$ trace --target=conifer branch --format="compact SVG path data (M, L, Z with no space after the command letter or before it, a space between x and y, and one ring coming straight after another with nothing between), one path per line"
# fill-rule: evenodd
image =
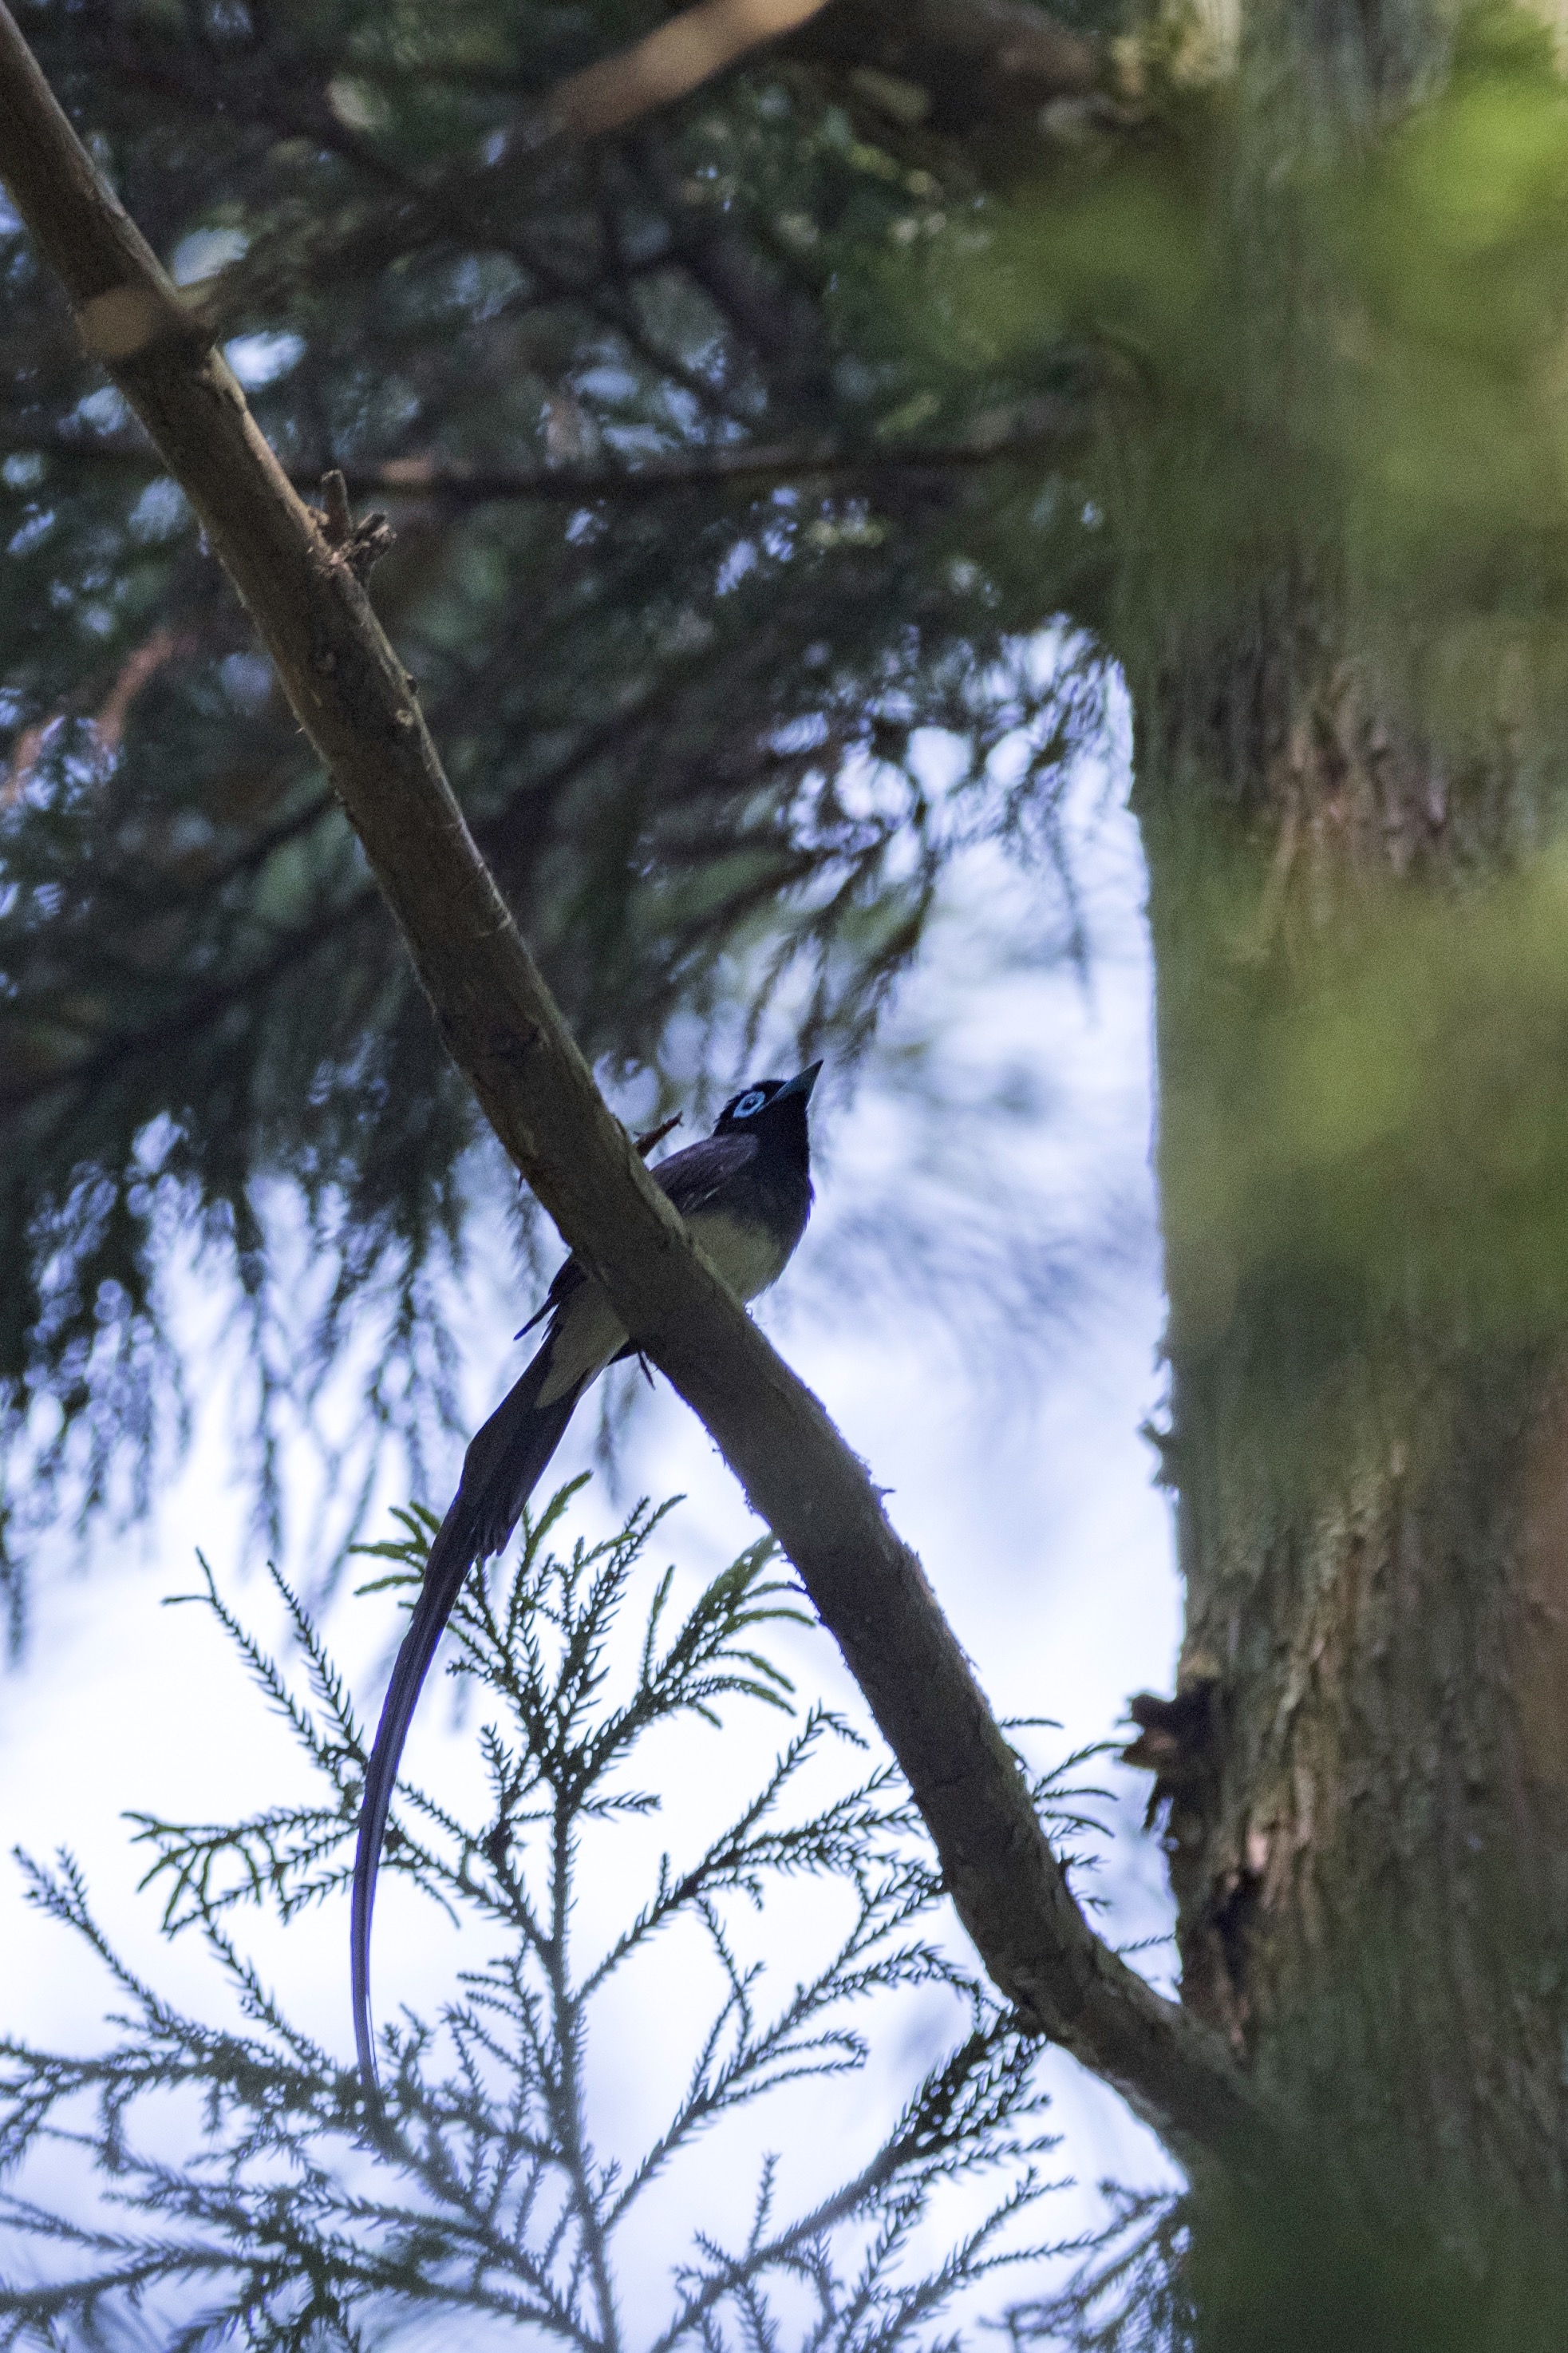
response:
M954 1903L994 1982L1027 2027L1058 2042L1114 2088L1184 2158L1266 2156L1266 2128L1247 2084L1221 2038L1138 1978L1088 1926L1037 1818L1026 1781L912 1552L896 1536L868 1472L697 1250L603 1099L464 821L422 717L414 686L379 626L353 567L296 492L251 416L239 385L76 137L8 12L0 7L0 175L70 297L82 335L138 414L196 512L265 641L298 718L326 765L409 946L444 1039L509 1153L642 1350L697 1411L794 1565L861 1687L932 1835Z
M629 1820L653 1799L625 1777L640 1734L711 1703L766 1700L748 1663L758 1621L775 1616L761 1546L716 1577L673 1635L665 1629L670 1570L652 1592L637 1668L614 1635L662 1515L641 1504L616 1534L557 1553L548 1543L575 1489L569 1484L525 1527L520 1558L469 1589L457 1616L460 1667L509 1719L508 1737L484 1736L495 1821L447 1825L438 1853L401 1861L416 1886L509 1939L431 2028L411 2012L392 2031L395 2167L364 2168L358 2078L295 2022L230 1930L224 1874L194 1890L188 1917L240 2032L175 2006L123 1960L98 1924L75 1862L23 1865L31 1902L89 1948L115 1987L117 2040L89 2058L0 2038L0 2242L37 2255L18 2279L0 2258L0 2347L113 2334L128 2305L152 2304L174 2353L239 2334L260 2353L331 2340L353 2348L401 2322L509 2317L582 2353L611 2348L625 2230L657 2182L677 2180L696 2143L791 2085L858 2074L879 2041L872 2019L913 1988L939 1995L962 2039L909 2086L903 2108L803 2212L786 2207L772 2159L761 2162L749 2231L729 2246L700 2222L674 2264L657 2348L722 2353L779 2343L777 2295L810 2282L817 2353L912 2353L958 2293L1048 2253L1016 2229L1052 2194L1037 2043L929 1929L943 1891L891 1767L814 1812L800 1778L835 1723L815 1710L741 1816L685 1871L659 1864L656 1896L607 1947L584 1936L579 1897L583 1824ZM581 2074L604 2031L598 1993L645 1953L671 1884L685 1890L686 1954L708 1979L707 2026L672 2034L690 2061L661 2129L627 2128L624 2114L597 2144ZM259 1827L273 1858L251 1901L288 1921L319 1883L321 1844L305 1810L298 1835L273 1846L271 1816L226 1827L157 1826L170 1855L212 1847L243 1894ZM805 1881L847 1899L850 1918L833 1953L791 1984L786 1963L740 1955L737 1937ZM321 1824L352 1843L329 1744L342 1676L303 1611L308 1672L285 1722L322 1789ZM990 2183L984 2216L933 2263L912 2241L936 2194L958 2180ZM205 1599L273 1709L293 1683L210 1584ZM68 2211L29 2194L28 2168L70 2147L78 2194ZM400 1538L367 1550L417 1569L430 1531L415 1507ZM184 2156L167 2125L171 2098L200 2119ZM80 2210L85 2159L111 2231ZM521 1776L540 1796L520 1820L511 1786ZM640 2335L660 2327L643 2294Z
M737 443L688 451L662 453L628 463L569 463L527 468L470 468L418 459L345 465L342 470L353 495L427 499L459 508L505 502L637 504L684 491L809 482L874 482L879 478L913 473L964 472L1012 462L1060 459L1070 440L1083 434L1086 412L1065 402L1040 402L1015 427L944 440L899 440L857 445L837 441L767 444Z
M467 466L431 456L345 461L340 470L350 496L427 501L459 509L510 503L636 505L687 491L782 485L798 481L861 483L909 473L969 472L1014 462L1058 459L1085 430L1085 410L1064 402L1031 402L1026 415L992 430L978 430L950 439L892 439L858 444L836 440L729 444L659 453L627 462L568 462L536 466ZM0 429L0 449L45 458L53 464L153 478L163 472L156 452L128 435L54 437ZM288 470L294 487L307 496L318 489L316 474L297 466Z

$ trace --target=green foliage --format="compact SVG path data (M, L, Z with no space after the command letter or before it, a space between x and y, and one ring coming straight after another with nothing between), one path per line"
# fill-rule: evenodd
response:
M733 82L627 141L537 173L506 147L542 89L635 29L624 10L276 0L260 6L51 0L23 12L39 57L158 251L202 290L278 451L309 487L330 464L523 476L521 495L387 498L400 538L373 586L477 835L586 1050L650 1118L741 1066L760 1025L852 1059L918 944L944 860L978 833L1047 840L1063 763L1100 722L1099 664L1089 652L1047 681L1011 652L1059 602L1060 561L1083 535L1068 510L1032 524L1016 473L888 471L900 435L961 435L982 396L960 385L934 407L896 335L873 353L857 286L903 223L941 219L940 155L902 159L854 94L793 69ZM7 562L0 599L9 773L0 791L0 1230L12 1275L0 1307L0 1439L9 1437L12 1566L50 1510L118 1501L178 1426L167 1273L194 1245L250 1316L263 1478L289 1399L304 1407L353 1345L374 1366L369 1423L413 1445L428 1404L450 1407L442 1280L497 1173L360 856L183 504L121 404L81 358L58 292L10 220L0 222L10 364L0 417ZM703 485L706 455L829 437L867 452L864 479ZM628 502L613 492L625 470L656 455L697 461L694 485ZM526 481L563 461L599 470L610 496L529 496ZM967 747L953 783L937 793L917 747L932 728ZM1032 749L1004 794L987 781L997 742L1023 728ZM302 1308L278 1261L300 1225L316 1282ZM949 156L956 208L979 202L959 158Z
M1373 1324L1399 1304L1481 1341L1531 1344L1562 1327L1568 1250L1568 1145L1561 1077L1568 1053L1568 986L1563 957L1565 881L1561 850L1458 901L1386 901L1377 923L1315 957L1309 987L1261 974L1204 1069L1191 1071L1168 1098L1168 1214L1180 1240L1194 1303L1193 1330L1223 1326L1237 1294L1272 1284L1299 1301L1362 1299Z
M1098 618L1138 690L1173 640L1236 624L1250 596L1289 578L1310 583L1342 659L1375 651L1384 691L1449 744L1473 746L1494 717L1499 661L1525 658L1542 698L1533 716L1561 723L1565 681L1560 649L1568 571L1568 479L1563 474L1561 385L1568 269L1559 228L1568 181L1568 94L1550 31L1531 11L1485 0L1444 30L1445 62L1369 126L1341 112L1302 116L1302 90L1275 55L1245 53L1231 71L1177 47L1156 80L1141 138L1059 150L983 215L879 265L885 304L938 373L1012 389L1049 371L1092 403L1102 431L1079 455L1076 476L1100 509L1111 582ZM1262 43L1267 14L1254 10L1246 26Z
M1288 1450L1319 1388L1349 1388L1313 1463L1343 1455L1363 1404L1356 1360L1412 1314L1434 1346L1533 1347L1561 1330L1568 1250L1561 850L1568 718L1568 480L1563 458L1563 362L1568 326L1568 89L1551 32L1528 10L1467 8L1444 34L1444 60L1367 119L1310 106L1253 11L1235 70L1188 79L1178 50L1139 139L1057 154L984 220L883 263L879 285L936 369L1016 386L1049 360L1096 405L1102 428L1079 466L1115 568L1099 627L1130 678L1139 729L1141 810L1159 891L1163 1213L1180 1344L1190 1360L1248 1334L1245 1388L1262 1442Z
M663 1514L640 1504L616 1535L556 1554L571 1486L526 1525L515 1565L468 1585L455 1617L455 1672L476 1686L487 1797L472 1820L421 1789L401 1786L386 1862L482 1942L436 2022L405 2012L382 2031L391 2149L368 2140L358 2075L295 2023L236 1937L236 1915L260 1906L285 1922L345 1891L366 1746L339 1672L297 1597L276 1577L301 1650L303 1687L246 1631L208 1572L200 1595L314 1770L320 1796L224 1827L134 1817L166 1933L199 1937L242 2022L221 2026L175 2007L119 1958L96 1924L79 1870L26 1865L33 1900L102 1958L119 2001L118 2041L89 2058L0 2043L0 2162L14 2171L63 2146L96 2168L97 2210L34 2200L18 2186L0 2201L12 2275L0 2293L0 2344L121 2342L143 2308L164 2346L359 2347L423 2324L582 2348L805 2346L852 2353L954 2342L932 2333L960 2294L1026 2258L1015 2226L1047 2192L1032 2045L932 1933L942 1893L907 1795L885 1766L813 1809L801 1797L849 1731L820 1706L800 1715L771 1773L725 1829L684 1861L666 1852L642 1889L614 1845L661 1802L637 1766L647 1736L688 1716L715 1726L726 1704L789 1708L789 1683L763 1646L771 1625L800 1615L763 1543L743 1554L673 1623L670 1570L656 1581L639 1640L627 1643L624 1619ZM898 1996L913 1989L948 1998L963 2021L958 2044L928 2069L865 2158L800 2213L784 2210L771 2159L761 2164L751 2227L731 2245L702 2229L673 2261L667 2314L626 2317L617 2264L628 2219L706 2135L787 2085L858 2071ZM718 1990L675 2111L651 2139L608 2154L592 2127L584 2086L602 1995L670 1942ZM844 1926L825 1961L787 1988L746 1951L745 1922L804 1880L836 1894ZM931 2264L921 2252L942 2185L992 2175L994 2202ZM588 1871L630 1876L625 1925L596 1944L574 1921ZM433 1521L411 1510L402 1537L369 1549L394 1564L393 1587L419 1573ZM1077 1794L1056 1774L1037 1787L1047 1818L1069 1833L1090 1827ZM659 2041L679 2031L647 2012Z

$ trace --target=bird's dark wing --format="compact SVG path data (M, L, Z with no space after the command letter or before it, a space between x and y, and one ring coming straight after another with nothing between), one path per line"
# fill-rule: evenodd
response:
M710 1202L715 1192L757 1156L758 1145L754 1135L732 1134L701 1140L672 1155L649 1172L684 1217ZM542 1304L513 1337L521 1338L563 1303L588 1279L576 1258L569 1257L555 1272Z
M758 1145L753 1135L731 1134L701 1140L672 1155L649 1171L657 1183L685 1218L707 1205L714 1194L757 1156ZM578 1260L570 1256L556 1271L542 1304L513 1337L521 1338L561 1305L587 1280ZM635 1353L628 1347L622 1355Z
M754 1134L728 1134L703 1139L669 1156L649 1172L683 1217L689 1218L710 1204L716 1195L730 1184L758 1157L759 1145Z
M430 1548L423 1582L392 1673L365 1777L353 1875L351 1933L353 2011L359 2066L374 2117L380 2114L370 2007L370 1940L378 1868L399 1762L426 1675L470 1567L504 1546L526 1501L558 1445L586 1380L542 1407L537 1400L548 1379L552 1348L548 1338L501 1404L477 1433L468 1451L457 1494Z

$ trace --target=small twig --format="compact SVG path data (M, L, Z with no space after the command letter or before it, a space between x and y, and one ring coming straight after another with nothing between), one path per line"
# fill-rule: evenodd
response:
M384 512L374 512L354 524L345 477L340 469L331 469L321 479L323 506L310 510L328 545L342 555L356 579L363 584L375 563L393 544L396 535Z
M321 485L324 507L320 512L323 533L331 545L341 549L351 536L353 527L345 479L341 470L331 469L322 475Z

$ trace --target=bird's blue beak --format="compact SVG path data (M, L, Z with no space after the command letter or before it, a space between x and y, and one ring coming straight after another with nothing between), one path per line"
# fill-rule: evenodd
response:
M823 1064L820 1059L795 1076L783 1086L773 1100L775 1105L787 1097L809 1098Z

